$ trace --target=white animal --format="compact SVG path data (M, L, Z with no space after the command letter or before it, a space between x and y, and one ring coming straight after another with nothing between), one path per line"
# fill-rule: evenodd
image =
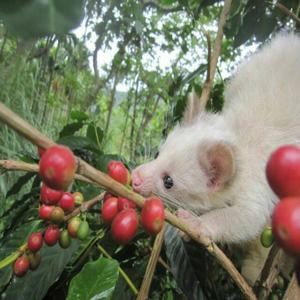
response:
M265 225L269 223L273 208L278 200L267 184L265 173L265 166L270 153L283 144L300 144L300 38L295 34L280 34L266 45L241 66L227 88L224 109L219 115L203 111L199 112L199 102L192 96L185 112L183 122L174 129L161 148L156 159L135 169L132 174L132 181L134 189L145 196L155 193L179 208L178 216L200 233L209 237L216 242L242 244L247 252L242 269L242 272L251 283L255 281L263 265L267 252L261 248L257 240Z

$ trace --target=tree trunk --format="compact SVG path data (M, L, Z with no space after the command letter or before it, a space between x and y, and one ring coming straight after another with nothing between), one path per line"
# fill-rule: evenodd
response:
M104 132L105 136L107 135L111 119L112 112L115 101L116 85L117 87L118 79L118 74L116 74L114 80L113 87L111 93L109 105L107 117L106 122L105 128Z
M139 126L138 127L138 131L136 135L135 145L135 149L142 137L142 133L154 116L156 109L157 109L160 98L158 95L153 108L151 111L151 114L149 111L149 107L151 96L149 96L146 101L142 119Z
M128 111L129 113L131 106L131 97L128 97L127 104L127 112L125 120L125 124L124 125L122 137L120 147L120 149L119 152L121 156L122 154L124 143L126 136L127 127L128 123L129 115Z
M135 149L134 148L134 139L135 125L136 111L138 99L139 80L139 79L140 78L137 78L135 90L134 100L132 116L131 128L130 135L130 160L133 160L134 156Z

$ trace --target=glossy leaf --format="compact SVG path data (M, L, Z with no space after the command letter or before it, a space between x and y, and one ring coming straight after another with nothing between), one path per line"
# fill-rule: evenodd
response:
M104 299L111 299L119 275L118 270L118 262L114 260L103 258L101 258L96 261L87 263L83 268L80 273L75 276L72 280L70 284L67 300L95 299L99 300Z
M20 177L17 181L11 188L7 193L6 196L7 199L10 196L17 194L26 183L32 178L37 175L34 173L26 173L26 174Z
M79 136L66 136L61 138L56 142L59 144L65 145L69 147L73 150L76 149L86 149L94 151L96 151L98 150L97 145L87 138Z
M79 130L84 126L84 123L80 121L72 123L71 123L64 126L64 127L59 134L60 139L61 138L66 136L70 136L72 135Z
M165 234L165 238L166 254L168 258L172 272L172 273L175 278L178 285L189 300L193 299L197 300L206 299L200 283L197 278L195 272L193 271L193 267L186 250L184 244L182 240L179 236L176 230L171 225L167 225L167 228Z
M87 114L81 111L79 111L75 110L71 112L70 115L71 119L79 121L84 121L88 119L89 118Z
M98 145L102 142L104 135L104 134L103 130L99 127L92 123L88 126L88 127L86 136L94 143Z

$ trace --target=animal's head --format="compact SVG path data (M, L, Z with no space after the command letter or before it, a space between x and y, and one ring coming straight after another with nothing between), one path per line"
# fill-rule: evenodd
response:
M185 111L182 124L177 126L169 135L164 143L159 150L159 154L155 159L136 168L132 173L132 182L134 190L145 196L148 196L153 193L158 195L167 202L179 207L189 207L192 209L209 210L215 205L210 202L214 195L225 187L233 177L235 173L235 165L234 152L233 148L220 125L222 119L220 116L201 112L200 102L193 94L189 99L187 107Z

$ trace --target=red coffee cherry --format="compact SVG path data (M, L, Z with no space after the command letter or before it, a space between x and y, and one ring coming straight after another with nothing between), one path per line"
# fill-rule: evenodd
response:
M34 252L39 251L43 244L43 237L41 232L33 232L29 237L27 243L28 249Z
M46 230L44 235L44 239L45 243L49 246L52 246L56 244L59 238L60 234L59 228L55 225L49 225Z
M113 220L119 211L118 208L118 198L114 197L111 197L104 202L102 208L102 218L105 223L110 224Z
M118 161L113 160L109 162L108 167L108 175L115 180L125 185L126 185L130 184L131 178L129 170L127 169L123 163Z
M13 269L14 273L17 277L21 277L25 275L25 274L29 268L29 264L30 265L28 257L26 255L22 255L15 261Z
M74 177L76 169L76 162L75 157L72 151L67 147L59 145L55 145L47 149L40 160L39 165L39 172L42 178L43 182L49 187L56 190L66 190L72 181Z
M146 231L150 234L154 235L158 233L162 228L164 224L165 215L164 210L164 206L161 200L157 197L153 197L147 199L142 209L141 217L141 221L142 225Z
M115 241L120 244L126 244L130 242L136 233L138 226L138 216L135 210L133 209L127 209L118 213L116 217L114 219L111 227L112 233L112 235Z
M54 205L58 203L63 193L62 191L58 191L50 188L46 186L47 185L43 183L41 189L41 191L40 196L43 203L47 205Z
M64 192L59 202L59 205L64 211L69 212L73 210L75 206L75 200L72 194L68 192Z

